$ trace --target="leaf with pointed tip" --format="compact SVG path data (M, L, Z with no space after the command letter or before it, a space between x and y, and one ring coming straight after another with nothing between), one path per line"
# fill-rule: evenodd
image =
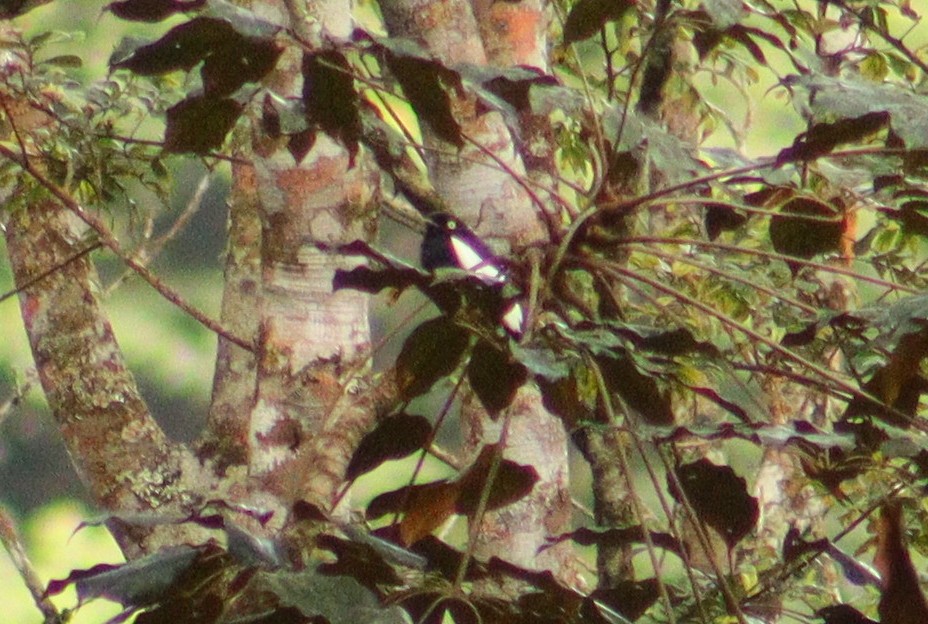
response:
M140 75L158 75L179 70L189 71L214 50L224 45L226 41L240 37L228 22L209 18L199 17L172 28L158 40L148 44L132 46L141 42L137 40L124 40L111 57L109 62L111 69L126 69Z
M513 361L509 356L486 341L480 341L476 346L467 367L467 376L473 390L491 417L495 417L512 402L519 388L523 386L527 378L527 370L522 364Z
M485 509L489 511L514 503L530 493L539 478L537 471L531 466L522 465L505 459L501 460L492 484L487 484L494 456L499 450L498 444L484 446L477 458L459 480L460 490L456 506L457 512L472 518L477 510L478 504L485 488L491 486Z
M452 113L451 102L445 88L453 88L458 91L462 89L460 75L437 61L399 41L380 40L379 42L385 52L386 62L391 72L400 84L406 97L420 119L424 120L439 138L460 148L464 143L460 126Z
M429 534L457 512L457 504L460 491L460 482L436 481L430 483L408 486L378 495L369 504L366 510L367 519L375 519L389 513L404 513L399 528L399 540L402 545L408 546L413 544Z
M45 595L57 595L74 584L80 603L92 598L104 597L126 606L144 606L158 601L175 582L193 563L199 554L203 553L205 549L188 546L173 546L121 565L100 564L89 569L72 571L68 578L50 581Z
M140 75L158 75L180 70L188 71L202 61L201 77L206 95L221 96L229 95L248 82L257 82L273 69L282 50L272 39L247 36L240 33L227 20L205 17L198 17L173 28L160 39L152 43L145 44L133 39L124 39L110 59L110 68L115 69L126 69Z
M670 392L660 388L654 377L641 372L629 356L623 355L612 357L600 357L596 359L601 369L607 387L618 395L650 425L668 425L674 422Z
M565 45L584 40L596 34L607 22L620 20L625 12L635 4L635 0L579 0L572 8L564 24L563 37Z
M584 610L600 609L602 604L611 609L630 621L635 621L645 613L657 600L659 596L659 585L656 578L651 578L640 581L622 581L611 587L595 589L585 601Z
M853 399L842 417L841 421L851 421L861 416L874 415L892 425L908 428L917 414L921 397L928 389L928 383L920 373L921 362L928 356L928 322L926 322L920 331L903 335L899 340L887 363L878 369L864 385L863 389L884 402L882 406L869 399L858 396Z
M630 527L603 529L597 529L581 528L574 531L547 538L548 544L545 548L549 547L567 540L586 546L596 545L601 546L623 546L634 543L647 543L644 532L640 524ZM654 545L678 554L683 554L683 548L678 539L669 533L657 532L649 532L648 537Z
M428 420L421 416L402 413L382 419L375 429L364 437L355 450L347 467L345 478L351 482L361 475L374 469L385 461L402 458L424 447L432 433L432 427Z
M838 145L858 142L888 127L890 120L889 114L884 111L866 113L857 117L840 119L830 123L825 122L813 124L811 128L797 137L791 146L780 151L776 158L776 167L790 162L813 160L829 153L835 149Z
M359 109L359 98L355 88L350 66L344 55L334 50L328 50L319 52L304 52L302 64L303 88L302 97L307 115L312 122L317 123L322 130L342 143L348 151L350 160L353 163L358 150L358 145L362 130Z
M389 624L403 624L409 620L398 606L383 608L375 590L366 587L351 575L329 575L314 567L297 572L281 572L266 576L263 581L272 597L276 597L280 605L299 610L298 615L291 612L273 613L265 620L259 620L267 624L315 622L326 622L330 624L353 624L368 623ZM299 614L306 619L298 619Z
M730 206L726 204L708 202L704 205L705 209L704 223L709 240L715 241L722 232L736 230L742 226L747 222L747 216L737 211Z
M682 492L678 489L673 481L669 480L669 490L672 497L679 502L684 493L699 519L719 533L730 549L732 548L753 529L759 517L758 501L748 493L745 479L738 477L729 466L718 466L705 459L678 466L676 472Z
M451 374L458 366L470 341L468 333L445 315L424 322L414 329L404 343L395 365L399 397L405 401L426 393L438 380Z
M199 154L206 154L222 146L227 135L241 114L243 106L234 100L227 98L218 99L200 95L188 97L167 110L167 124L164 142L165 151L177 153L188 152Z

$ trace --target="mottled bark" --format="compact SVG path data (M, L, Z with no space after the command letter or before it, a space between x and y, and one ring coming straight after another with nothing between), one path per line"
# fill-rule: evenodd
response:
M259 322L258 311L261 284L260 273L261 224L258 215L257 191L254 168L248 165L234 165L233 169L232 190L229 202L229 224L224 276L224 287L221 311L221 323L236 335L256 339ZM256 361L255 355L219 336L209 417L206 430L200 445L200 458L212 460L218 471L224 474L229 467L248 465L248 448L249 416L254 402Z
M144 404L97 295L98 278L89 257L67 262L88 243L80 241L82 228L76 217L54 201L47 199L11 213L4 226L7 248L16 283L21 286L53 267L62 267L23 289L19 296L22 316L43 390L76 470L94 500L107 511L126 513L159 511L179 513L197 500L191 489L199 472L193 455L182 446L171 444ZM175 543L197 532L187 527L170 527L154 532L124 529L116 531L116 537L128 557L156 549L160 543Z
M338 433L326 427L349 388L366 382L369 373L370 339L367 295L352 290L333 291L332 282L336 270L354 268L360 260L320 249L320 245L335 246L357 240L372 240L376 230L376 211L372 202L378 182L362 153L352 160L346 148L319 131L313 149L298 163L281 141L263 136L257 127L253 146L258 211L262 228L260 254L260 293L257 309L260 319L260 346L254 402L249 425L249 471L285 502L307 497L328 508L335 494L335 479L322 479L332 487L320 488L315 476L320 463L306 459L319 444L334 454L324 466L346 465L351 453L342 444L318 439ZM320 27L334 36L343 35L345 16L350 14L349 2L327 2L314 7L307 15L296 2L286 2L287 16L296 30L309 38ZM267 81L277 95L300 98L302 50L290 48Z

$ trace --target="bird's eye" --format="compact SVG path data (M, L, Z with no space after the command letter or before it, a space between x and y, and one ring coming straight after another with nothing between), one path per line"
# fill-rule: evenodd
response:
M447 222L446 226L448 230L453 230L457 228L458 226L457 222L454 220L449 219Z

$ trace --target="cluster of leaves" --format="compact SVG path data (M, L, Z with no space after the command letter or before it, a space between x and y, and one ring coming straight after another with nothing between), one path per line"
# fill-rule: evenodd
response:
M131 203L125 190L129 182L135 181L164 198L167 192L166 169L149 142L132 138L146 118L162 112L162 91L149 84L114 76L85 87L74 81L67 73L81 65L81 58L71 55L48 56L46 49L70 41L72 37L62 33L45 32L26 39L11 32L4 45L8 60L0 77L3 89L9 99L4 116L2 140L15 153L41 161L51 179L56 183L71 190L88 203L105 204L116 201ZM15 186L20 179L21 163L5 158L0 171L4 185ZM22 124L28 125L30 145L21 144Z
M363 145L415 204L422 199L407 183L402 155L411 139L384 121L383 106L370 106L382 74L391 76L421 123L452 147L465 142L451 108L451 95L471 92L487 110L500 111L519 141L521 113L584 121L565 127L563 158L593 172L593 192L551 196L551 223L570 223L566 231L556 230L540 264L545 283L530 317L538 321L522 342L511 340L497 326L502 301L475 279L454 269L431 276L359 244L336 250L368 256L372 265L337 274L335 286L373 292L417 288L441 313L415 329L403 345L395 370L402 404L439 389L438 381L463 373L487 412L497 417L529 379L539 385L545 405L580 443L586 431L617 427L641 444L677 451L681 440L707 443L741 438L763 448L786 448L798 454L808 479L858 513L885 492L925 481L928 460L920 407L928 342L922 238L928 233L925 195L928 103L924 96L925 63L888 29L890 3L797 3L704 1L690 11L657 2L653 13L642 3L581 0L568 8L562 41L578 50L552 77L524 67L501 70L445 67L411 43L357 31L351 41L303 52L301 98L290 99L258 85L277 63L285 32L219 0L114 2L110 10L127 20L154 21L185 11L194 15L153 42L126 41L110 66L148 77L198 70L199 83L171 107L164 106L166 151L208 154L220 148L248 105L259 101L262 129L301 162L321 131L331 135L356 156ZM149 608L148 621L167 621L177 603L216 622L241 591L267 596L266 621L348 621L358 614L322 606L326 591L365 608L387 598L400 601L416 619L450 613L455 621L618 621L640 617L664 590L673 609L683 614L748 610L775 582L725 596L713 580L652 578L583 595L501 560L473 562L429 534L452 513L472 517L522 498L537 479L534 469L502 460L497 447L487 447L456 479L404 487L374 499L368 517L400 516L383 534L420 557L427 578L411 585L382 549L325 531L318 545L328 558L299 577L250 566L212 546L155 555L156 582L118 594L127 606ZM788 146L761 162L723 151L700 151L699 141L719 126L735 128L693 79L699 69L744 89L759 80L758 64L768 68L807 124ZM669 484L654 484L719 535L731 557L758 522L758 502L734 470L697 458L678 458L662 467ZM352 480L384 461L428 448L436 433L430 421L403 411L387 419L357 451L348 476ZM648 543L688 560L690 548L668 520L668 532L652 532L641 526L586 528L551 539L597 546ZM797 414L786 422L768 422L767 380L784 378L807 396L837 398L837 413ZM830 540L805 542L791 534L781 557L750 562L773 578L824 552L839 560L848 579L863 574ZM462 597L447 588L488 577L518 580L520 598ZM872 305L850 313L826 298L839 285L838 274ZM667 32L693 51L693 72L672 74ZM652 112L687 110L683 124L701 130L681 138L670 113L658 124ZM858 43L834 51L827 42L849 25L859 30ZM581 78L604 95L602 105L586 101L570 86ZM843 611L821 611L827 622L855 621ZM107 85L142 85L117 72ZM23 91L34 102L46 97L36 83ZM111 91L106 104L115 111L125 92ZM529 271L514 265L516 279L529 283ZM828 366L838 352L847 360L844 368ZM74 126L80 136L95 136L96 129ZM699 422L680 422L686 412L699 414ZM912 19L912 9L903 2L899 15ZM791 73L778 76L773 56Z

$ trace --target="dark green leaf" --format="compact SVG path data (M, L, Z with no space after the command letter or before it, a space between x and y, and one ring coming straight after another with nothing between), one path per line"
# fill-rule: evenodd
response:
M565 44L569 44L584 40L596 34L607 22L621 19L622 15L635 4L635 0L580 0L572 8L565 22L563 35Z
M83 59L76 55L61 55L46 59L42 61L43 64L52 65L60 67L75 68L80 68L83 64Z
M367 622L377 622L383 624L402 624L407 621L403 611L398 607L384 608L373 590L365 587L350 575L327 575L313 568L298 572L282 572L267 576L263 581L266 586L279 601L280 605L296 608L312 622L324 621L330 624L357 624ZM277 619L272 618L265 621L277 623Z
M167 124L164 145L164 149L169 152L191 152L199 154L206 154L221 147L227 135L234 125L241 113L243 106L230 98L215 99L200 95L188 97L167 110Z
M47 595L57 595L73 584L76 588L79 601L83 602L91 598L104 597L126 606L142 606L156 602L204 550L188 546L173 546L121 565L100 564L90 569L74 571L65 579L50 581L47 590Z
M717 531L725 541L729 548L733 547L754 528L759 516L758 501L748 493L746 482L743 478L737 476L729 466L717 466L704 458L695 462L678 466L675 470L682 490L700 520ZM669 491L675 500L681 501L682 494L673 481L669 479Z
M453 323L451 319L444 315L421 323L405 341L396 361L396 377L400 399L406 401L425 393L440 379L447 376L456 369L469 343L469 336L465 330Z
M351 482L361 475L374 469L385 461L404 457L424 447L432 434L432 427L428 420L421 416L402 413L382 419L375 429L364 437L355 450L347 468L345 478Z
M522 364L513 361L510 356L485 341L480 341L476 346L467 367L468 379L472 388L489 414L494 417L511 403L517 391L527 380L527 370Z

